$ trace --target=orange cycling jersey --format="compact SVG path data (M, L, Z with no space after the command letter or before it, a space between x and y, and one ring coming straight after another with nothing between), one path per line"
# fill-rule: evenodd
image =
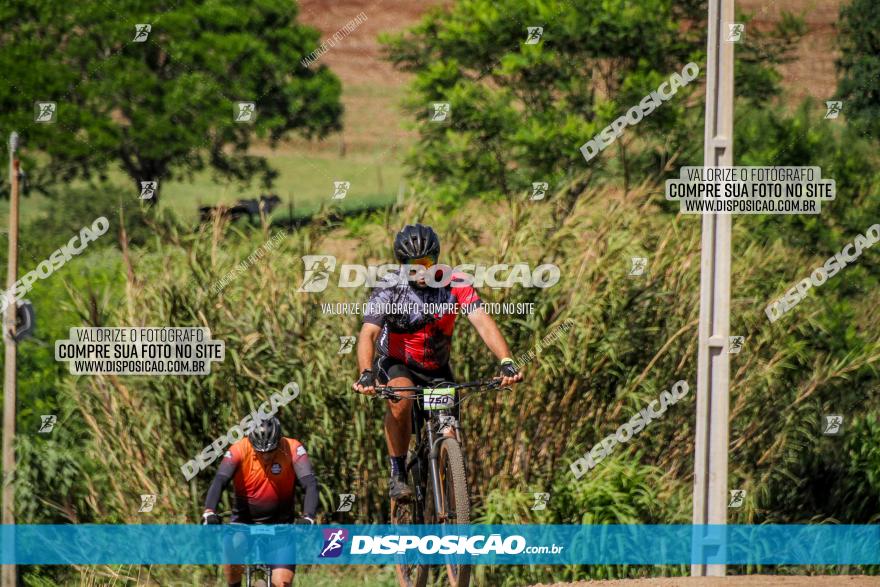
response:
M289 438L282 438L271 462L265 465L247 438L243 438L230 447L221 463L220 471L231 475L234 489L233 511L231 521L245 523L285 523L293 520L294 514L294 497L297 475L304 477L312 472L305 448L299 441Z

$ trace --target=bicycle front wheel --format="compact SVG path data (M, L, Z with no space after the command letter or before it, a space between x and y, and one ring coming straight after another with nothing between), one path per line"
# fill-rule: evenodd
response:
M446 523L453 524L468 524L470 520L470 505L463 454L458 441L454 438L446 438L441 442L438 457L438 467L440 478L440 488L442 493L440 501L444 510L438 518ZM452 564L447 564L446 569L451 587L468 587L470 580L471 569L470 565Z
M392 500L391 509L391 518L392 524L399 525L424 524L424 517L421 509L423 496L423 478L421 468L421 462L411 451L408 460L409 465L407 471L408 482L415 493L412 497L404 501ZM426 587L429 576L429 567L425 565L414 564L407 561L401 561L396 566L396 576L401 587Z

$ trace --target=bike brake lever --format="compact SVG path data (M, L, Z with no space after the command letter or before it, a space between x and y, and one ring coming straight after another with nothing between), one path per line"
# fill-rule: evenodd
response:
M398 403L402 399L392 392L386 391L382 391L384 392L379 392L380 396L391 401L394 403Z
M502 387L500 378L493 379L491 384L487 386L487 389L493 389L505 391L511 391L513 386L508 385Z

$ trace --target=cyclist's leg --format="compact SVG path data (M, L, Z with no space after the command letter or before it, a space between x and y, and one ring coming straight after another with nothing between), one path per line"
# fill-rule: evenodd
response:
M228 585L240 585L244 571L244 565L224 565L224 572Z
M408 485L406 471L406 458L412 433L412 400L405 399L395 402L387 401L384 422L384 428L391 467L391 478L389 482L389 494L392 499L407 499L413 494ZM380 357L377 361L375 370L378 382L393 387L405 387L414 385L412 376L409 370L403 363L387 357ZM400 395L412 395L412 392L401 392Z
M408 451L412 427L412 400L402 400L395 403L388 399L384 425L387 446L391 457L405 457ZM377 361L376 368L378 383L394 387L408 387L414 385L413 377L408 368L400 362L386 357L382 357ZM412 392L401 392L401 395L412 395Z
M246 544L247 540L245 532L234 530L235 526L241 527L234 513L230 522L229 533L224 536L224 549L227 557L236 557L240 555L243 548L246 548ZM240 585L244 571L244 566L239 564L227 564L223 566L228 586Z
M268 559L271 578L271 584L275 587L290 587L293 581L295 565L282 563L296 560L296 542L287 530L291 530L295 527L289 525L293 523L294 519L292 515L281 515L276 517L268 523L280 525L288 525L286 529L282 529L277 535L263 536L265 547L263 551Z
M384 423L386 440L390 456L406 456L412 431L412 400L407 399L396 402L388 401ZM405 387L414 385L413 379L402 376L390 379L386 384L392 387ZM412 392L401 392L401 395L412 395Z
M293 581L295 570L295 565L269 565L272 570L271 579L273 587L290 587Z

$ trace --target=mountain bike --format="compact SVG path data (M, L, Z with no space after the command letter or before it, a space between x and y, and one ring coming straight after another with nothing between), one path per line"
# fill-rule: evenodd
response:
M440 382L432 386L418 386L398 387L376 386L376 397L398 401L405 399L413 400L413 429L416 440L415 447L409 451L406 464L407 480L414 492L413 497L405 500L392 500L391 515L393 524L468 524L470 520L470 504L462 442L463 438L455 412L462 401L459 391L471 390L465 399L475 392L500 389L500 378L487 380L460 383ZM401 587L426 587L429 576L429 566L402 562L395 567ZM472 570L470 565L446 564L447 576L452 587L468 587ZM401 392L414 392L403 396Z
M252 564L248 565L244 565L244 572L241 583L242 587L270 587L272 584L272 572L271 567L267 564ZM233 523L230 525L241 526L246 526L250 535L262 533L259 525ZM230 511L217 514L221 519L231 517Z
M270 565L260 564L246 565L242 581L242 587L270 587L272 584L272 571ZM262 574L263 579L256 579Z

